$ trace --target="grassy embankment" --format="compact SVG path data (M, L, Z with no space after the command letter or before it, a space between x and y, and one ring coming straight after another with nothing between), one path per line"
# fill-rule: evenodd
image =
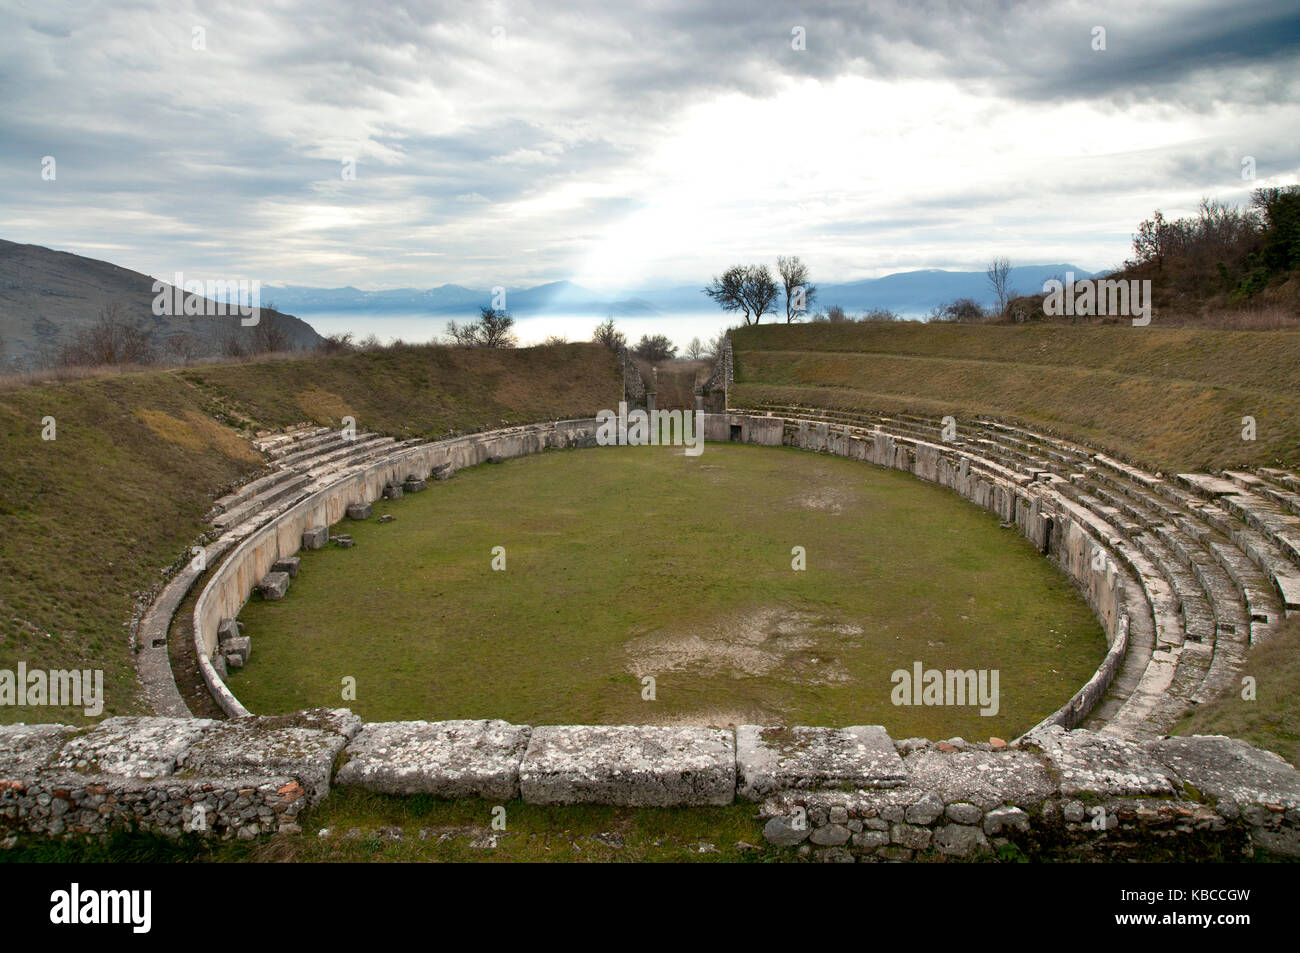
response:
M355 416L358 428L408 438L589 413L617 402L621 384L613 359L601 347L577 345L509 351L464 350L414 347L325 358L315 357L130 374L0 389L0 668L103 668L107 715L141 711L126 627L140 593L163 581L161 570L179 559L205 527L203 517L223 488L247 479L265 465L240 433L303 422L338 426L343 415ZM86 721L77 708L0 708L0 721ZM42 418L55 417L56 440L42 440Z
M1120 326L979 326L906 323L753 326L733 332L736 383L731 395L732 406L754 407L766 402L889 412L996 416L1092 444L1155 470L1300 465L1300 331L1226 331ZM1257 440L1242 440L1242 417L1256 419Z

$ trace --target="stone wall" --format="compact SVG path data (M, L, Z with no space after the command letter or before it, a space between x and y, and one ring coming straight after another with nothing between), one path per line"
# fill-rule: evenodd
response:
M52 725L0 727L0 834L82 835L124 830L248 839L274 831L298 832L300 813L327 797L333 785L383 793L547 805L596 804L635 807L686 807L750 802L769 844L812 852L823 860L905 860L930 854L969 858L1013 846L1027 856L1235 858L1261 847L1283 856L1300 856L1300 773L1276 756L1224 737L1200 736L1135 743L1082 730L1045 727L1011 745L891 739L882 727L812 728L741 726L734 730L654 726L518 726L499 721L362 723L349 712L316 710L289 716L239 718L228 722L162 718L109 718L91 730Z
M1015 526L1075 583L1103 626L1108 642L1108 653L1088 683L1042 723L1072 728L1083 722L1109 688L1128 648L1129 612L1138 611L1143 596L1137 584L1115 563L1104 540L1074 513L1057 511L1046 502L1042 488L1031 478L964 451L912 439L902 439L885 432L770 416L729 413L708 415L704 426L707 441L735 441L770 446L783 445L814 452L825 452L900 470L946 487L998 515L1004 523ZM1100 549L1105 563L1101 570L1094 568L1094 555Z
M388 483L402 484L412 474L423 480L444 466L453 471L494 458L507 458L558 448L595 445L595 420L564 421L511 428L439 441L402 449L308 497L242 541L209 577L193 609L193 630L199 666L207 686L224 712L235 718L249 713L226 686L213 664L212 657L218 646L218 629L223 619L235 618L253 590L277 561L299 551L305 531L334 525L342 519L350 503L369 503L381 497Z

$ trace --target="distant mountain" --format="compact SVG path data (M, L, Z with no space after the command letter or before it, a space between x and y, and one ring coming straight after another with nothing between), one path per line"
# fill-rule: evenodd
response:
M183 333L210 343L240 328L240 316L154 315L154 278L107 262L37 246L0 240L0 336L3 340L2 365L27 369L41 356L55 353L80 330L96 323L102 310L116 303L125 319L150 329L156 341L165 347L167 338ZM293 348L314 348L323 339L306 321L263 307L262 318L278 320ZM264 290L261 303L270 304Z
M880 278L840 284L829 284L818 288L815 305L820 311L837 304L851 313L877 308L887 309L906 314L928 314L936 307L960 298L971 298L986 306L994 303L994 295L984 272L958 272L938 270L925 270L892 274ZM1076 278L1091 277L1093 273L1069 264L1014 266L1009 273L1009 285L1014 294L1041 292L1044 281L1072 270Z
M715 306L703 293L704 284L646 288L613 293L594 291L564 279L520 290L506 289L506 308L518 318L552 314L627 317L650 317L714 311ZM876 279L819 285L813 307L822 310L837 304L853 314L881 307L908 315L923 315L957 298L970 297L988 306L994 299L984 272L926 270L893 274ZM407 289L367 292L350 287L325 289L297 286L264 287L263 298L296 313L393 312L467 317L494 301L491 289L475 290L451 283L427 290ZM1017 266L1010 273L1011 290L1023 294L1041 290L1044 281L1072 270L1077 278L1090 277L1093 273L1069 264Z

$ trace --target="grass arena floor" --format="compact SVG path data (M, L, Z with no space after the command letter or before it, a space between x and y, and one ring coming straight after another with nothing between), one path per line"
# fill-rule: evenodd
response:
M240 615L254 648L246 668L230 674L229 686L252 712L271 713L345 704L367 720L500 718L520 724L636 723L884 725L896 737L1014 738L1063 703L1090 677L1106 650L1102 628L1072 584L1013 529L948 490L891 470L796 450L711 443L694 458L678 447L629 447L558 451L469 468L421 493L375 504L375 518L334 527L355 537L355 548L302 551L302 569L284 601L251 600ZM998 670L999 711L984 717L978 705L894 705L893 671L924 669ZM494 546L505 548L505 570L492 569ZM796 545L806 550L806 570L792 569ZM654 677L654 700L643 698L645 676ZM355 698L345 696L346 679L355 679Z

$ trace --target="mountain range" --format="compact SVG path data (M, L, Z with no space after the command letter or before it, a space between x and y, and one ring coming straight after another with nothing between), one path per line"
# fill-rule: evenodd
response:
M647 318L715 310L715 306L703 293L703 284L645 288L613 293L592 290L565 279L519 290L505 289L505 308L518 318L558 314ZM939 306L965 296L986 305L993 304L993 294L984 271L949 271L934 269L891 274L880 278L818 285L813 310L823 310L835 304L854 314L871 309L888 309L904 315L926 315ZM263 287L263 301L273 301L278 309L301 315L376 312L456 316L473 314L478 308L492 305L493 290L469 288L458 284L445 284L425 290L413 288L365 291L352 287L331 288L291 285ZM1042 290L1043 281L1072 271L1078 279L1094 274L1071 264L1017 266L1010 270L1010 287L1022 295Z

